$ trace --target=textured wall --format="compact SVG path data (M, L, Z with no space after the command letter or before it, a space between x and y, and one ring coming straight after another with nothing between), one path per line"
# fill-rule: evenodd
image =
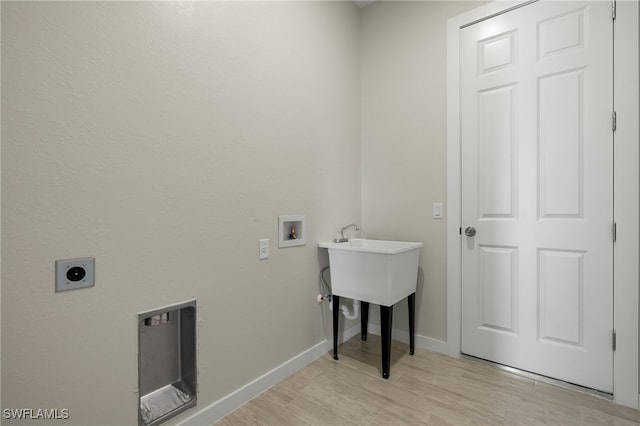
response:
M332 237L338 225L360 220L360 88L358 10L351 2L2 2L2 408L68 408L71 417L65 424L132 425L137 421L137 313L194 298L198 301L199 407L204 407L326 338L316 297L321 259L315 243ZM96 287L54 294L54 260L85 256L96 256ZM277 217L281 214L307 214L307 244L303 247L277 249ZM258 238L271 238L271 260L258 261Z
M445 221L431 220L431 202L446 202L446 88L446 19L478 6L478 2L378 2L359 11L351 2L102 2L2 2L2 407L69 408L72 417L66 424L131 424L136 421L137 357L136 313L193 298L198 300L199 407L204 407L324 339L323 314L315 301L319 268L326 262L314 242L331 238L339 226L357 221L366 237L423 241L418 305L418 334L442 340L446 334ZM95 255L97 283L95 288L58 294L53 293L54 260ZM277 249L277 215L307 214L307 246ZM271 260L257 261L257 239L271 238ZM396 327L407 327L404 305L394 314Z
M464 2L426 1L382 1L374 4L362 10L361 26L362 46L362 191L363 231L368 238L394 239L424 242L420 262L422 271L417 294L416 308L417 334L446 341L446 221L432 219L432 203L439 202L446 204L446 29L447 19L480 5L477 1ZM394 323L400 328L407 327L406 306L402 303L394 316ZM376 313L372 311L372 320L377 321Z

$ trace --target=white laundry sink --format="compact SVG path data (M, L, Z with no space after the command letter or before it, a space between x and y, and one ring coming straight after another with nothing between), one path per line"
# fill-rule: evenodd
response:
M385 306L391 306L416 291L419 253L423 243L364 239L353 239L343 243L325 242L319 243L319 247L328 249L332 294L353 299Z

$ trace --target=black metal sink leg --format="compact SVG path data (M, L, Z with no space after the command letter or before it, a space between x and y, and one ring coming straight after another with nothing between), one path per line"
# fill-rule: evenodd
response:
M382 375L384 379L388 379L390 374L391 337L393 310L393 306L381 306L380 307L381 326L382 366Z
M368 327L369 302L366 302L362 301L361 304L361 340L363 341L367 341Z
M415 341L415 292L408 296L409 325L410 350L410 355L414 355Z
M332 298L332 303L333 325L333 356L334 360L338 360L338 331L340 308L340 300L339 296L333 295Z

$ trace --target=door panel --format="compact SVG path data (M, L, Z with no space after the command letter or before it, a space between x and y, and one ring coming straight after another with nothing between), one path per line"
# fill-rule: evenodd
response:
M510 85L480 92L478 97L479 129L479 174L478 178L479 188L479 217L487 218L494 217L513 217L514 215L517 186L515 184L515 169L517 165L515 156L513 135L514 125L514 105L516 86Z
M539 339L582 347L584 346L584 302L583 298L584 284L584 252L576 252L556 250L538 250L538 290L539 306L538 319Z
M481 327L506 332L517 333L517 316L518 312L517 301L517 249L510 247L502 247L480 246L479 250L480 262L479 280L478 284L480 288L480 301L479 312L481 316L479 323Z
M539 135L538 144L539 166L538 174L539 182L540 218L577 218L583 216L583 142L582 131L584 124L582 109L582 99L584 99L583 68L540 78L538 85L538 99Z
M462 228L472 226L478 231L474 237L462 236L462 349L464 353L611 393L612 389L613 355L611 340L613 325L613 243L610 235L613 216L613 138L610 121L612 110L612 28L610 5L604 2L553 2L541 1L461 29Z

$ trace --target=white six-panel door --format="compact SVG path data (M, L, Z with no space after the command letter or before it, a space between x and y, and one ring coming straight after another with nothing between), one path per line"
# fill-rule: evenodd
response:
M613 94L611 5L607 2L553 2L541 1L470 26L461 31L462 241L462 353L612 393L613 361L612 337L613 325L613 137L611 125ZM464 236L467 227L475 228L475 236Z

